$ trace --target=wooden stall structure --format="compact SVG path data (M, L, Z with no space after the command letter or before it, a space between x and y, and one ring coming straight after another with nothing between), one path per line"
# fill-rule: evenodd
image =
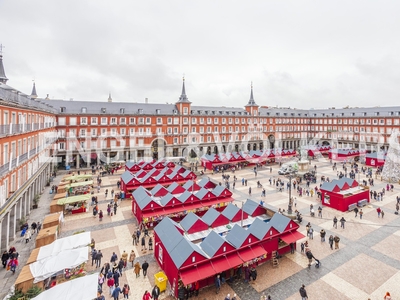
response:
M57 224L57 226L53 226L45 229L42 229L38 234L36 238L36 248L41 247L45 245L47 245L53 242L57 239L59 227Z
M61 220L63 219L62 213L53 213L48 215L44 218L42 225L43 230L44 229L55 226L59 226L59 232L62 224Z
M34 285L42 289L44 289L44 283L43 281L35 283L34 282L34 278L31 272L29 265L25 265L22 269L15 283L15 288L16 290L20 290L24 293L25 293Z

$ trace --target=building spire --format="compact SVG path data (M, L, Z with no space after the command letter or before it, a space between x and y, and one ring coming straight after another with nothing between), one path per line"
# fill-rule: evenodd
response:
M3 63L2 55L3 51L2 51L4 47L1 43L0 45L0 82L6 84L8 80L8 79L5 74Z
M180 97L178 102L189 102L189 101L186 94L185 89L185 77L183 77L182 93Z
M251 91L250 98L247 105L245 106L257 106L257 104L255 102L253 95L253 85L251 81Z
M111 92L110 94L109 92L108 102L112 102Z
M38 96L36 90L35 83L33 80L33 84L32 91L30 96L32 99L36 99Z

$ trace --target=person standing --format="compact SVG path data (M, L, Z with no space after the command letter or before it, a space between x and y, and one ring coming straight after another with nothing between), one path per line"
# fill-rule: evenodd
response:
M142 250L141 248L142 251L147 250L146 248L146 244L145 235L144 235L141 240L141 242Z
M137 245L137 240L136 233L135 231L132 235L133 243L133 245Z
M300 295L302 298L302 300L307 300L308 298L307 292L306 291L304 283L299 290Z
M99 213L99 221L102 221L103 217L103 213L101 209Z
M339 245L340 239L337 235L334 237L335 249L339 249Z
M361 208L359 212L360 219L362 219L363 214L363 210Z
M330 235L329 240L329 244L332 251L333 249L334 238L333 235Z
M321 242L325 242L325 237L326 233L324 229L321 229L320 233L321 241Z
M150 237L148 242L149 250L153 250L153 241L151 237Z
M92 266L93 266L95 262L97 265L96 258L97 254L97 250L95 249L93 249L91 253L92 259Z
M294 243L292 243L294 242L290 243L291 254L294 254L295 250Z
M112 276L108 278L107 281L107 285L109 288L109 295L111 296L113 295L114 287L115 281L114 283L114 279Z
M148 268L149 266L148 262L145 260L143 264L142 263L143 276L146 277Z
M156 285L155 285L152 291L152 296L153 300L158 300L159 297L161 292L160 291L159 287Z
M356 219L359 211L357 207L355 207L354 209L355 215L355 217Z
M25 236L26 243L28 243L30 241L31 237L31 230L29 230L29 227L26 231Z
M13 274L15 274L16 268L17 267L19 263L17 258L15 257L13 257L8 263L9 267L10 265L10 270L11 270Z
M102 252L100 251L102 250L98 250L98 252L97 252L95 261L96 263L96 268L100 267L101 265L101 260L103 256Z
M343 216L340 220L341 226L341 228L345 229L345 223L346 221Z
M249 196L251 196L251 187L249 187L248 194L249 192Z
M124 249L122 256L121 254L121 256L123 263L123 268L126 268L128 259L128 255Z
M215 282L216 294L218 294L220 290L221 284L220 275L217 275L215 279Z
M378 215L378 219L379 218L381 213L381 209L379 206L376 210Z
M322 217L322 208L323 207L319 206L318 211L318 215L321 219Z
M382 220L384 218L384 214L385 214L383 210L381 208L381 212Z
M135 250L131 250L131 252L129 256L129 262L131 262L132 266L133 268L134 266L134 262L136 255L134 251Z

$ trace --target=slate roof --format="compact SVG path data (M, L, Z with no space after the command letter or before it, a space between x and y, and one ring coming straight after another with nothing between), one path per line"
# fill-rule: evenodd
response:
M258 218L255 218L253 222L248 229L249 232L259 239L263 239L268 232L270 230L271 226L270 222L265 222L262 220Z
M188 180L182 187L189 191L195 190L193 191L199 190L200 187L193 181L192 180Z
M169 193L170 194L166 194L164 197L160 198L161 207L162 206L164 206L174 198L175 198L175 196Z
M207 177L205 177L201 179L197 184L202 187L203 187L211 180Z
M153 201L152 197L149 195L147 190L140 186L140 187L133 192L132 195L141 210L151 202Z
M385 152L374 152L372 153L367 153L366 156L368 158L382 159L382 160L386 158L387 153Z
M200 200L204 199L204 196L210 191L206 190L208 189L202 188L197 192L195 193L196 197L200 199Z
M196 252L203 256L203 257L208 258L207 254L202 250L201 249L198 244L194 244L184 238L182 238L173 250L168 252L177 268L179 269L186 260L191 256L193 252Z
M186 191L180 195L176 198L182 203L185 203L187 201L190 196L192 196L192 193L191 193L187 191Z
M248 215L252 215L258 207L259 205L260 204L250 199L247 199L242 208Z
M229 203L222 212L221 214L228 218L231 221L236 215L240 210L238 207L231 203Z
M233 245L237 249L241 247L241 246L247 238L249 234L249 232L245 229L236 224L235 224L225 237L226 240Z
M213 231L211 231L200 244L201 249L205 252L208 256L213 257L215 254L226 241L222 236Z
M321 187L320 189L325 190L331 192L333 191L336 186L335 180L334 180L330 182L324 182Z
M167 189L171 194L175 188L179 186L180 185L175 182L173 182Z
M199 220L201 220L197 215L192 212L189 212L181 221L180 223L179 223L182 228L186 231L187 231Z
M211 226L214 221L219 217L220 213L218 211L211 207L202 217L202 219L207 225Z
M132 161L129 161L125 163L125 166L130 169L131 168L136 164Z
M213 194L218 197L219 196L224 192L225 188L225 187L221 185L217 185L212 191Z
M161 190L166 190L165 187L160 184L158 184L154 187L153 187L151 191L152 195L154 195Z
M121 174L121 180L126 184L130 182L134 177L135 179L135 176L129 171L125 171L125 172Z
M270 221L269 220L269 225L275 228L280 233L282 233L288 225L291 220L287 217L279 213L275 213L272 217Z

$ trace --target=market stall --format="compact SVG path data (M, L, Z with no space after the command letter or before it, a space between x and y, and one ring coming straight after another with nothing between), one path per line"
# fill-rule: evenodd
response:
M59 213L54 213L47 215L44 219L42 223L42 228L44 229L55 226L59 226L60 229L63 221L64 214L61 212L57 212Z
M40 230L36 238L36 248L44 246L49 244L53 242L57 239L59 228L59 226L53 226L48 228Z
M95 273L91 274L58 284L52 288L45 291L40 294L31 300L47 300L51 299L64 300L89 300L97 298L98 282L99 273Z
M73 214L86 212L87 210L87 201L89 201L92 195L88 194L84 194L84 195L73 196L64 198L57 200L57 205L62 206L65 213L71 213Z
M359 186L358 181L345 177L338 180L333 180L330 182L324 182L320 188L321 196L322 201L323 205L339 210L343 212L350 210L358 205L362 206L370 202L370 195L368 187Z
M90 181L76 182L65 186L66 191L68 191L68 195L71 196L73 196L85 194L90 194L91 190L91 189L93 186L93 182L91 179Z
M370 167L380 167L384 166L386 158L387 153L385 152L375 152L371 153L367 153L365 157L365 164Z

